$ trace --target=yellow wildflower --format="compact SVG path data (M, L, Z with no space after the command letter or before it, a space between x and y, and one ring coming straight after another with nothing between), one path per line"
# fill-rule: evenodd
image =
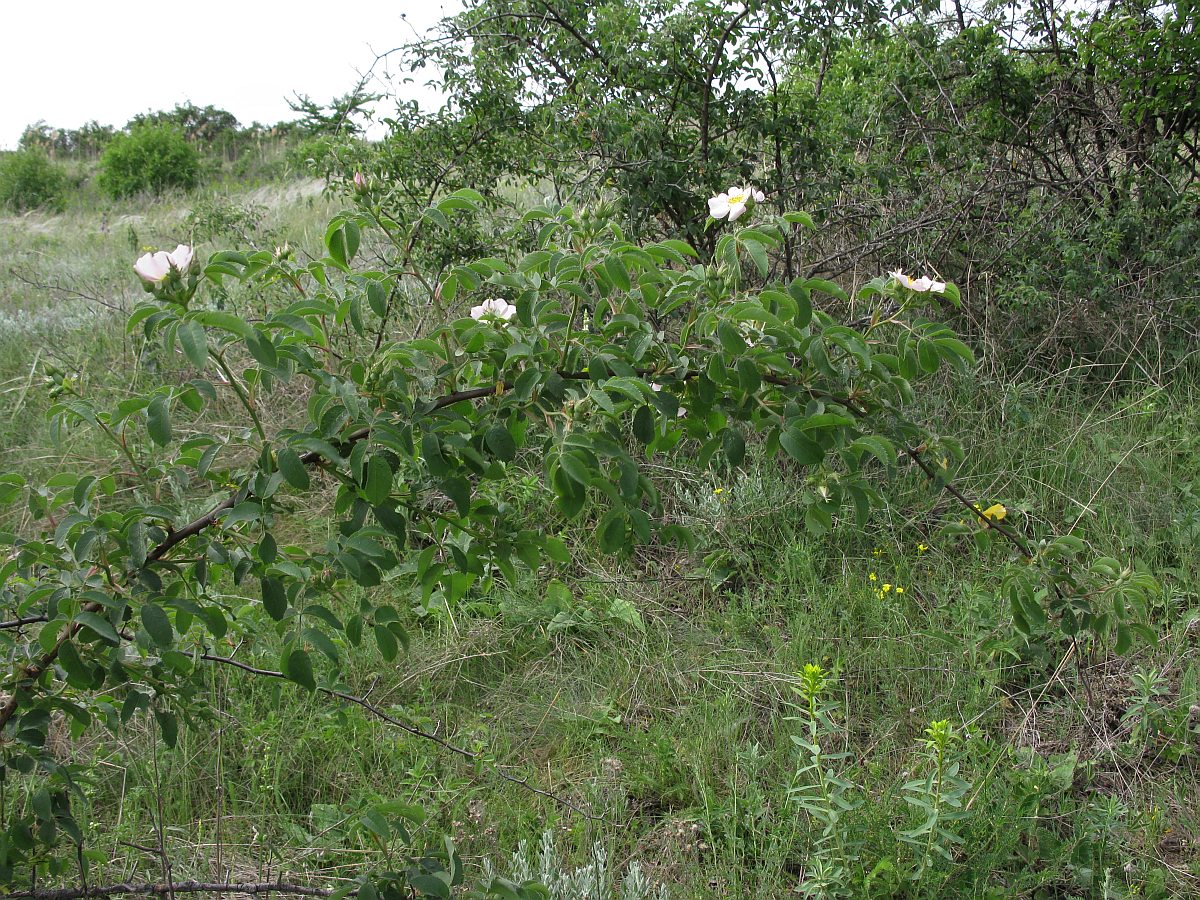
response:
M999 503L994 503L986 509L981 512L980 524L986 525L990 522L998 522L1004 520L1007 515L1007 510L1005 506ZM976 507L977 512L979 507Z

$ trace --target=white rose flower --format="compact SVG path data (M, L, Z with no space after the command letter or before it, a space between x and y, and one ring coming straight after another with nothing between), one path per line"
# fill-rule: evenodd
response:
M171 266L181 274L186 273L191 268L194 256L193 250L190 246L179 244L175 250L168 254L168 258Z
M944 293L946 286L946 282L936 281L926 276L915 279L907 275L900 270L894 270L889 273L898 283L915 292L925 292Z
M730 222L734 222L746 211L748 202L753 199L753 187L732 187L728 191L717 195L708 201L710 215L715 219L719 219L727 217Z
M470 316L478 321L484 319L506 323L515 316L518 308L502 299L494 298L486 300L481 304L470 309Z
M135 273L148 285L157 285L162 283L173 270L182 275L189 271L194 261L194 254L191 247L180 244L172 252L160 251L144 254L134 264Z
M170 254L164 251L159 251L153 254L147 253L139 258L134 265L135 272L146 284L153 285L161 283L170 273L172 263Z
M743 187L732 187L726 192L719 194L708 201L710 215L717 220L728 216L730 222L736 221L745 211L750 203L760 203L765 201L765 194L751 185L747 185Z

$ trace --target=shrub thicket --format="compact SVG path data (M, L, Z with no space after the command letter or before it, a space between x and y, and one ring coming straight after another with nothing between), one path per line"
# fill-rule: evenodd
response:
M646 238L681 233L707 256L716 237L693 212L711 193L752 180L778 207L814 210L824 227L818 236L789 234L775 265L785 277L818 275L852 287L857 272L917 263L963 285L969 297L960 325L999 365L1048 370L1085 362L1099 378L1132 363L1157 377L1194 348L1196 254L1192 251L1200 161L1195 100L1184 86L1200 77L1200 52L1187 23L1195 21L1195 0L1146 7L1127 0L1049 25L1040 4L1016 4L1017 29L1003 15L971 11L951 18L936 12L893 15L889 4L859 0L840 6L779 0L753 6L603 2L562 11L535 42L527 39L528 22L544 16L542 3L477 0L440 24L439 38L407 48L413 76L430 66L441 71L448 103L439 113L399 116L393 135L364 166L383 182L415 184L415 203L430 183L498 192L514 179L551 186L560 197L617 202L627 234ZM1167 351L1159 358L1142 358L1149 335Z
M20 211L41 207L60 208L68 179L62 169L43 154L32 150L22 150L0 157L0 205Z
M179 229L203 246L146 251L131 225L119 299L137 275L148 297L119 328L126 371L95 377L101 347L14 366L0 400L33 406L54 446L43 452L23 436L0 497L0 886L23 900L215 891L404 897L647 898L661 881L679 897L1195 896L1189 859L1200 699L1195 579L1200 509L1193 384L1153 385L1186 355L1196 308L1196 120L1178 72L1200 70L1193 0L1139 19L1131 0L1085 22L1021 0L1019 27L865 0L844 3L470 0L408 62L443 70L449 105L433 115L402 106L390 140L373 144L303 97L302 153L352 204L319 231L293 207L268 229L265 206L201 199ZM196 882L242 869L248 848L270 848L274 871L302 871L305 884ZM513 842L519 853L469 894L463 867ZM967 326L1011 377L974 377L974 353L947 323ZM1085 397L1075 391L1080 364L1138 376ZM183 108L129 129L171 128L204 147L186 122L225 117ZM1021 381L1017 371L1070 366L1065 384ZM52 258L53 233L30 240L31 257Z
M101 158L98 183L102 191L115 198L130 196L142 192L160 193L171 188L191 189L197 185L200 172L200 155L179 130L165 126L143 126L134 128L129 134L120 134L113 138Z

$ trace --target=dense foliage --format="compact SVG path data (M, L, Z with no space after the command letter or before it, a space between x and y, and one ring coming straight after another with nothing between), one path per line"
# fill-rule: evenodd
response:
M549 574L571 560L561 536L596 501L606 510L589 528L603 553L624 554L635 544L694 542L690 529L663 516L660 488L642 464L686 442L702 466L738 467L751 446L794 467L809 532L824 535L842 515L865 525L879 496L877 485L904 453L940 484L958 447L907 417L921 382L944 365L969 366L972 354L943 324L922 315L932 297L959 298L954 286L895 274L868 281L856 298L865 313L855 328L836 322L819 297L850 300L835 284L817 279L769 280L770 256L791 226L811 224L803 213L788 213L722 232L707 266L684 240L630 243L610 220L561 208L530 210L518 224L529 250L454 267L437 285L409 266L423 230L453 227L451 218L484 202L477 192L454 191L405 226L377 205L364 181L361 211L334 219L326 235L327 257L300 267L283 254L218 252L201 272L187 247L138 259L137 271L154 297L129 320L167 358L182 353L195 377L130 397L113 410L100 410L56 375L59 421L99 429L123 454L129 472L57 478L45 489L27 491L19 475L5 478L5 499L22 500L50 530L9 537L3 603L36 632L5 641L15 678L0 720L12 733L5 767L50 776L29 814L9 823L6 873L16 878L60 828L82 840L69 812L70 773L43 752L53 710L62 711L82 728L96 722L114 730L140 710L152 711L169 745L181 724L205 715L205 668L228 661L211 644L273 626L284 640L276 674L311 690L341 692L339 642L373 640L387 662L409 638L393 605L373 602L339 614L329 604L348 584L408 586L426 610L451 616L465 597L496 580L517 584L519 566ZM1003 506L982 510L961 498L978 523L950 527L984 539L994 531L1020 551L1006 586L1018 627L1033 641L1085 633L1127 649L1155 582L1112 559L1077 565L1085 543L1071 536L1030 544L1003 525ZM336 534L324 548L284 547L275 529L317 478L338 481ZM562 520L554 530L521 521L505 492L508 464L536 459ZM293 382L306 384L307 420L269 435L258 412L274 392ZM232 388L246 417L240 430L214 432L193 426L220 386ZM366 225L377 229L396 254L385 270L353 269ZM230 278L251 286L247 314L273 296L285 302L259 320L219 301ZM712 201L731 220L754 206L755 190L746 187ZM234 608L231 595L256 584L262 603ZM390 337L395 322L414 332L406 339ZM463 317L460 297L482 300ZM216 305L198 293L205 282L216 295Z
M0 652L8 664L0 704L0 885L82 882L59 900L89 896L91 825L82 814L97 778L60 743L146 733L182 752L192 732L224 733L229 676L281 686L349 704L487 775L585 816L576 799L539 787L540 769L514 774L491 744L502 729L445 733L408 705L378 705L362 672L405 669L410 647L437 630L455 648L455 664L526 653L525 639L479 653L467 646L466 623L507 614L549 639L648 630L639 607L620 596L578 597L610 564L651 579L686 564L765 643L780 627L756 615L752 568L726 538L726 484L768 470L786 496L795 532L774 521L771 566L821 577L809 548L851 537L869 545L881 519L913 532L914 572L931 542L986 572L981 584L939 601L976 633L958 661L991 707L1029 701L1029 712L980 761L966 749L989 724L918 706L903 768L878 765L855 730L837 642L793 629L778 640L806 649L760 730L745 716L704 744L736 746L737 767L763 771L760 740L784 744L792 764L774 804L740 782L720 838L753 862L771 825L792 823L780 858L801 859L792 883L803 896L1004 896L1006 891L1165 892L1164 867L1115 866L1107 855L1124 812L1108 800L1042 813L1046 795L1069 796L1079 760L1016 745L1049 690L1092 696L1086 669L1153 647L1195 594L1162 595L1184 580L1181 551L1158 572L1094 533L1093 496L1054 516L961 486L972 459L955 434L985 439L1029 414L1013 378L992 420L964 425L944 416L945 396L977 376L976 354L955 328L987 344L995 365L1054 367L1077 357L1157 376L1192 348L1194 299L1195 124L1179 74L1196 64L1188 4L1067 17L1039 5L1017 9L1020 25L957 10L953 19L879 4L476 1L405 57L414 70L435 66L451 100L435 115L401 105L389 140L368 145L345 126L371 97L356 90L326 109L300 97L311 153L346 201L315 248L265 240L254 209L201 204L187 220L194 235L237 240L236 249L130 252L128 277L145 289L124 330L138 369L115 399L98 397L76 367L41 362L47 421L63 447L87 434L106 448L85 465L65 452L49 476L26 467L0 476ZM411 791L305 809L318 839L330 833L356 855L340 892L368 899L461 894L468 877L453 839L429 840L420 772ZM195 183L196 143L237 128L219 110L179 109L114 136L103 153L100 182L113 197ZM1158 669L1139 669L1125 717L1130 744L1166 767L1192 754L1197 666L1173 683ZM546 832L537 871L525 845L506 874L482 865L476 894L506 897L614 895L602 847L582 870L554 875L555 838ZM647 768L629 782L661 804L723 802L679 764L671 743L644 737ZM881 608L916 592L876 545L866 593ZM892 514L899 485L919 479L932 500L917 521ZM686 479L723 485L704 492L716 525L678 503ZM626 730L612 709L586 721L589 738ZM1010 824L980 822L1001 780ZM621 897L652 896L657 891L631 864ZM854 634L862 611L848 600L835 621ZM156 854L172 882L160 805ZM346 732L350 754L363 748L345 716L326 730ZM1130 455L1099 443L1088 449L1121 467ZM1146 330L1161 331L1163 353L1140 351ZM1186 507L1196 488L1183 478L1169 487ZM1181 534L1196 524L1182 515L1162 527ZM903 701L903 671L886 682ZM245 890L300 890L274 881ZM941 612L922 596L919 616Z
M67 186L67 177L63 171L43 154L33 150L24 150L0 155L0 204L16 211L23 211L41 207L53 209L61 204L63 194Z
M170 188L188 189L196 185L200 171L200 158L198 153L181 132L169 126L146 125L134 128L130 133L117 135L110 141L101 157L98 184L103 191L113 198L125 197L144 192L159 193Z
M787 235L779 261L783 274L840 278L867 264L878 271L899 255L920 260L971 290L964 326L971 334L1036 365L1052 368L1074 359L1160 370L1167 361L1139 358L1138 344L1152 332L1179 357L1195 341L1193 293L1197 158L1194 85L1200 71L1189 1L1147 8L1134 1L1071 17L1037 3L996 14L965 14L949 20L896 8L892 25L882 4L551 4L479 2L443 22L440 39L405 49L414 75L433 67L445 82L449 103L439 115L397 114L398 131L370 164L381 178L409 183L413 167L426 175L416 183L487 189L514 177L550 181L559 199L613 198L631 235L682 234L706 251L712 248L690 210L727 183L753 177L783 206L810 209L824 225L818 236ZM1160 300L1145 300L1147 283Z

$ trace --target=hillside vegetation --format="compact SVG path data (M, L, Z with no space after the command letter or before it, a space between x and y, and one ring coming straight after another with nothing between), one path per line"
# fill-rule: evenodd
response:
M1200 893L1200 393L1197 389L1197 45L1191 0L1151 8L1123 2L1071 13L1039 2L990 13L878 5L473 1L402 58L415 76L439 75L451 100L435 114L396 101L388 139L367 142L359 130L375 96L361 87L326 107L299 99L300 126L246 129L212 106L144 116L122 128L29 129L20 152L2 159L0 230L0 882L9 897L55 900L126 894L560 898L761 897L1189 897Z

